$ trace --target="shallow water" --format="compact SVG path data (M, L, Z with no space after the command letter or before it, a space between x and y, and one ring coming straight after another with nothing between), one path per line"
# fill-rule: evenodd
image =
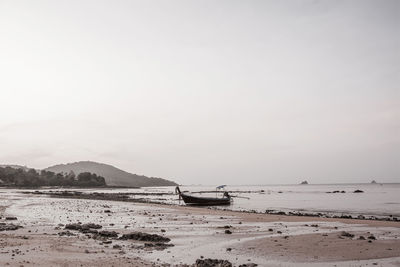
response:
M357 215L365 215L386 216L391 215L396 216L400 216L400 184L337 184L333 185L265 185L243 186L227 186L226 190L234 193L230 194L236 196L232 205L227 207L222 207L227 209L265 212L265 210L300 211L332 213L341 213ZM133 189L112 189L113 192L136 192L159 193L166 193L165 195L157 196L153 195L145 196L133 196L137 198L149 198L155 201L178 204L183 204L183 202L179 202L177 196L173 194L175 187L151 187L153 188ZM182 191L196 192L205 191L214 191L216 186L181 186ZM201 195L215 196L215 193L202 193ZM347 193L326 193L334 191L344 191ZM356 190L361 190L365 193L352 193Z
M235 196L233 204L229 206L217 207L218 208L237 210L264 212L267 210L317 212L336 214L366 215L377 216L387 216L392 215L398 217L400 216L400 184L335 184L331 185L261 185L239 186L227 186L226 190L233 193L230 194ZM152 201L159 202L184 205L183 201L178 201L178 197L174 193L175 187L147 187L149 188L129 189L70 189L75 191L92 192L125 193L134 193L130 197L135 198L148 199ZM196 192L207 191L215 191L215 186L180 186L182 191ZM194 194L205 196L216 196L216 193L196 193ZM334 191L345 191L345 193L326 193ZM136 193L149 193L149 195L133 195ZM356 190L361 190L365 193L352 193ZM1 189L0 192L9 192L9 190ZM222 192L217 195L222 196Z

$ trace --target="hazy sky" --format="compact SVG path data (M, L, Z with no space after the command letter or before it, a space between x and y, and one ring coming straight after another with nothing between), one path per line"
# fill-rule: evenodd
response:
M111 164L130 172L173 179L183 184L242 184L297 183L305 179L312 183L347 182L368 182L373 179L385 182L400 182L400 1L333 1L236 1L232 0L180 1L36 1L0 0L0 163L12 163L41 168L60 163L90 160Z

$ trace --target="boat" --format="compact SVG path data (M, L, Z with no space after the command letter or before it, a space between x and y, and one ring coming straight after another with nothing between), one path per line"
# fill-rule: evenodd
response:
M175 191L179 196L180 200L182 198L186 205L209 206L226 205L230 205L232 199L228 192L224 192L223 196L222 198L212 197L201 197L190 195L186 193L181 192L179 187L176 187Z

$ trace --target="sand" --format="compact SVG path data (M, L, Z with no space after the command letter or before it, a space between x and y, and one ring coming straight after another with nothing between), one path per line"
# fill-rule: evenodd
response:
M376 264L384 266L400 266L400 222L375 221L275 215L246 213L191 207L80 199L56 199L40 196L14 194L0 196L1 224L20 224L23 228L13 231L0 231L0 266L25 266L161 266L191 264L201 257L210 258L227 259L236 266L251 262L263 266L350 266L370 266ZM161 248L145 246L146 242L140 241L109 239L93 239L93 235L72 231L73 236L59 236L59 232L64 232L65 224L78 222L101 224L104 230L115 231L121 234L137 231L165 236L171 239L169 243L175 246ZM5 220L5 216L15 216L18 220ZM343 231L354 235L354 237L341 236ZM372 235L376 239L367 239Z

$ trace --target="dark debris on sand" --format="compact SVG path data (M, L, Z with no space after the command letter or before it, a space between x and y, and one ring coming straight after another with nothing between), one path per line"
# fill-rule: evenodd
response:
M60 232L57 234L60 236L75 236L77 235L69 231L70 230L78 231L85 234L93 234L87 236L96 240L102 240L104 244L108 244L113 243L107 239L132 240L150 242L152 243L145 243L143 246L137 247L143 249L150 249L163 250L170 247L175 246L172 244L166 244L167 242L171 242L169 238L160 235L154 234L149 234L141 232L134 232L123 235L119 237L119 233L115 231L104 230L100 231L95 229L100 229L103 227L97 224L91 223L84 224L78 223L73 223L65 225L66 231ZM120 245L114 245L114 249L115 248Z
M232 263L227 260L217 259L213 259L207 258L209 259L197 259L194 265L192 266L197 267L231 267L233 266Z
M75 230L84 233L89 233L96 234L99 232L95 229L101 229L102 227L101 225L92 223L83 224L77 223L73 223L71 224L67 224L64 229L69 230Z
M123 240L135 240L140 241L159 242L169 242L170 240L169 238L155 234L149 234L141 232L133 232L128 234L124 234L118 239Z
M73 233L67 230L68 231L59 232L58 235L61 236L75 236L77 235Z
M95 235L95 236L99 236L109 238L116 238L118 237L118 233L115 231L110 231L104 230L102 231L98 231Z
M346 237L353 238L354 236L354 234L349 233L345 231L342 231L341 234L341 236Z
M190 265L185 264L181 265L178 266L182 267L232 267L233 265L232 263L227 260L219 259L213 259L209 258L205 259L201 258L202 259L197 259L195 263ZM257 264L253 263L245 263L247 264L242 264L238 266L240 267L254 267L258 266Z
M0 223L0 231L7 231L18 230L19 228L23 228L22 226L13 224Z

